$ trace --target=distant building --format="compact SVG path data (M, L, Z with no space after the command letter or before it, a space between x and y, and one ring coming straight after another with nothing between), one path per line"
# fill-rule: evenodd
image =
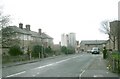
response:
M120 20L120 0L118 3L118 20Z
M62 34L61 37L61 46L66 46L67 48L68 45L67 41L68 39L66 34Z
M69 46L76 47L76 37L75 33L69 33L68 38L69 42Z
M70 33L68 34L62 34L61 37L61 46L64 46L69 47L67 46L75 47L76 45L76 37L75 33Z
M107 40L82 40L80 43L80 50L84 50L85 51L90 50L94 47L99 47L99 49L102 49L104 44L105 46L107 42Z
M53 49L55 52L57 54L61 52L61 48L60 44L54 44Z
M75 49L76 53L80 53L80 45L79 41L76 41L76 48Z

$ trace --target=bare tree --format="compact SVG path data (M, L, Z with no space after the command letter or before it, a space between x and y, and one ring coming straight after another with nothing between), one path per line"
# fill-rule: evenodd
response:
M6 26L8 26L10 22L10 15L4 15L3 13L3 9L1 5L0 7L0 38L1 36L0 40L0 44L2 44L2 47L10 47L15 44L19 44L19 39L17 38L13 38L13 36L16 37L16 34L13 29L12 29Z
M115 49L115 41L116 39L114 33L113 35L111 31L112 31L110 28L110 23L109 25L110 21L108 20L104 20L106 21L102 21L101 24L102 27L99 29L102 33L107 34L109 37L109 41L110 39L113 43L113 49Z
M19 45L20 43L20 39L17 37L17 33L15 31L14 33L14 29L9 27L4 27L6 28L2 28L2 47L10 47L15 45Z
M104 33L109 35L110 33L109 21L107 20L105 21L103 21L101 22L102 28L100 28L100 31Z
M10 20L10 15L3 15L2 7L0 7L0 29L1 29L7 26L8 24L9 26Z

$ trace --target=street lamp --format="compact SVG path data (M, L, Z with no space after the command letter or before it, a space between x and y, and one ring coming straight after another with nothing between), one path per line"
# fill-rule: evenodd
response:
M43 59L43 42L42 44L42 53L41 51L42 55L41 53Z

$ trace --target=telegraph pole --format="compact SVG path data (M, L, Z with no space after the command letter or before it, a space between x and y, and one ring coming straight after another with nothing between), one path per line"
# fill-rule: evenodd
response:
M118 44L117 43L118 46L118 50L120 54L120 44L119 46L120 42L120 21L118 21L117 24L117 38Z

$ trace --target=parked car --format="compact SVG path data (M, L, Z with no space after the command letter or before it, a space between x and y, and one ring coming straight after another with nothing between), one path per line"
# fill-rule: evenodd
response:
M92 54L99 54L100 53L100 49L97 47L93 47L91 51Z
M87 53L91 53L91 50L87 50Z

